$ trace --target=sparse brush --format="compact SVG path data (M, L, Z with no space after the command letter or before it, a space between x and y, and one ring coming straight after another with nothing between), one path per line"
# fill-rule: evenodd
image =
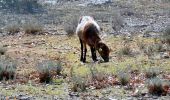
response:
M159 69L152 67L148 69L147 69L145 73L146 78L152 78L156 77L159 73Z
M124 20L119 13L115 12L114 12L111 20L112 24L113 31L114 29L117 33L118 32L122 29L121 28L125 27L124 26Z
M144 48L144 52L146 55L150 57L151 56L152 56L156 53L162 52L165 51L165 48L164 48L162 43L154 43L156 44L151 44L147 46Z
M119 55L131 55L132 52L130 47L127 45L125 45L125 46L121 48L118 52Z
M167 27L165 31L164 33L163 31L162 40L163 41L170 45L170 27Z
M105 73L104 72L100 72L94 67L90 67L90 71L92 80L101 82L102 81L106 79L107 78Z
M74 92L82 92L86 91L86 80L83 78L79 76L73 75L72 80L72 85L71 90Z
M4 55L6 53L7 49L5 47L1 46L0 47L0 55Z
M153 78L149 80L148 86L148 90L150 94L154 95L158 95L158 96L162 95L166 95L167 94L167 93L166 89L167 85L164 85L164 84L163 80L162 80L158 78ZM164 94L165 92L166 94ZM168 88L169 88L169 87L168 86Z
M78 16L74 15L76 16L68 16L64 24L64 29L66 32L68 36L73 36L76 30L76 29L78 22L78 18L79 20Z
M154 47L152 45L148 45L144 50L144 53L149 57L153 55L154 55L155 51Z
M58 75L60 75L62 70L61 62L60 61L56 62L48 60L45 60L43 61L39 63L38 62L37 68L37 72L38 70L40 82L44 83L43 82L49 83L53 81L52 80L53 76Z
M20 30L20 26L17 24L9 24L11 25L7 25L5 29L8 34L10 35L14 35L14 34L19 32Z
M123 85L124 86L128 84L130 80L130 75L126 72L122 71L118 73L118 78L122 86Z
M6 79L4 80L14 79L15 75L16 67L16 63L14 63L14 61L4 56L1 56L0 59L0 80Z
M137 46L138 46L140 50L144 50L145 46L146 46L143 41L137 40Z
M30 23L26 23L23 25L23 29L26 34L33 34L34 35L43 33L43 26L36 22L28 22Z
M158 43L154 44L155 51L158 52L163 52L164 51L163 44L161 43Z

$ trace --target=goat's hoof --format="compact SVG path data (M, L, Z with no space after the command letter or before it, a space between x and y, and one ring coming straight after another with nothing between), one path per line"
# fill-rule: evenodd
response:
M83 62L79 63L82 65L85 65L85 63Z

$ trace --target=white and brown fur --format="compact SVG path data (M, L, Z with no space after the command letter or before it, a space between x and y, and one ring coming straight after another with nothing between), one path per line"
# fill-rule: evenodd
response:
M95 20L90 16L82 16L80 19L76 30L76 34L78 35L81 45L81 56L80 61L86 62L86 55L87 49L86 45L89 45L90 47L93 61L97 61L96 53L96 49L98 51L101 56L104 60L106 62L110 61L109 60L109 52L110 52L108 47L107 46L107 45L102 42L100 37L99 36L100 31L101 31L99 26Z

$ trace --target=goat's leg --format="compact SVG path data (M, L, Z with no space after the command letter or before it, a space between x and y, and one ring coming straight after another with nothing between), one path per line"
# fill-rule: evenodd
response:
M81 39L78 40L80 40L81 48L81 54L80 61L83 61L83 44Z
M92 58L94 62L97 61L96 50L94 47L90 47L92 56Z
M83 44L84 48L84 54L83 57L84 55L83 60L84 64L86 61L86 54L87 50L86 43Z

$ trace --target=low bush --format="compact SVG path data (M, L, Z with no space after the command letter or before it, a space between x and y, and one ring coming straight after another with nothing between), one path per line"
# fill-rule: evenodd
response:
M151 67L151 68L146 69L145 72L145 77L148 78L152 78L156 77L159 73L159 69Z
M0 47L0 55L4 55L6 53L7 49L5 47L1 46Z
M162 95L164 91L163 86L163 81L161 79L157 78L153 78L149 80L148 86L148 90L150 94L155 95Z
M27 34L31 34L35 35L38 34L42 34L43 32L43 26L36 22L27 22L29 23L26 23L23 25L23 29L26 35Z
M9 35L13 35L19 32L20 30L20 26L17 24L9 24L11 25L7 25L5 29L6 31Z
M78 24L78 20L79 20L78 16L74 15L76 16L72 15L74 16L69 16L67 17L65 22L64 25L64 29L66 32L68 36L73 36L75 34L76 28Z
M55 62L50 60L45 60L43 61L38 63L37 68L37 70L39 74L39 81L42 83L48 83L52 82L52 78L56 75L60 75L62 70L62 66L60 61Z
M170 45L170 27L167 27L165 31L164 33L163 31L162 40L163 41Z
M5 56L0 56L0 80L4 80L2 79L6 80L13 79L15 78L16 67L16 63L12 60L9 58Z

